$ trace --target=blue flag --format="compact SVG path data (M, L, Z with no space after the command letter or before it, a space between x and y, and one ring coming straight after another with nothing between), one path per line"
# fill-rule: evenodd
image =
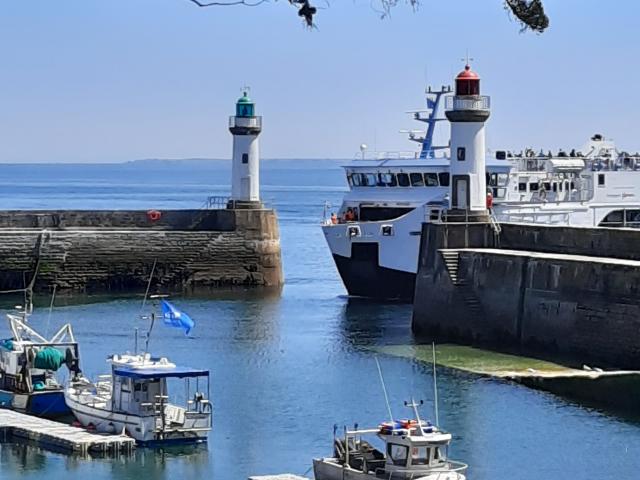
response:
M188 315L178 309L172 304L165 300L161 300L161 308L163 320L165 325L184 329L187 336L195 325L194 320Z

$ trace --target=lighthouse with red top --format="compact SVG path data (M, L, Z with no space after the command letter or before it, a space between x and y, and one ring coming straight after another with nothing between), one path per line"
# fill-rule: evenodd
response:
M463 71L455 78L455 95L447 98L446 109L446 116L451 125L450 144L451 157L450 162L450 209L478 213L485 212L487 208L485 144L485 123L490 115L490 97L480 95L480 77L474 72L468 63Z

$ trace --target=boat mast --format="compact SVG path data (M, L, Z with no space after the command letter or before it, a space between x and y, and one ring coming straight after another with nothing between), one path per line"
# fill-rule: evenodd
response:
M387 409L389 416L390 421L393 426L394 419L392 413L384 380L379 361L377 357L378 356L374 357L376 362L380 380L385 399Z
M432 342L432 355L433 377L434 399L434 403L435 423L438 428L439 426L439 418L438 399L437 380L436 363L436 359L435 342Z

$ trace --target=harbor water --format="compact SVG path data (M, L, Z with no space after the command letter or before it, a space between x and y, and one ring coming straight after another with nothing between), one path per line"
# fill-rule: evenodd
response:
M333 425L374 426L387 419L386 408L373 355L387 345L411 345L411 305L373 303L347 299L319 226L325 200L337 208L346 186L336 161L265 161L262 170L262 197L278 210L286 284L281 291L259 296L255 291L229 290L210 297L173 298L197 323L188 338L179 330L156 325L150 343L153 354L168 356L173 362L211 369L214 424L208 446L136 451L132 458L87 460L45 451L9 440L0 444L0 478L25 480L82 478L103 479L170 479L183 478L242 480L250 475L288 472L310 476L311 458L331 454ZM440 425L454 434L450 456L470 464L468 477L473 480L590 478L633 479L640 470L640 421L581 406L553 395L505 382L441 368L438 374ZM114 165L0 165L0 204L2 209L40 208L139 209L197 208L203 205L207 196L227 194L230 162L146 162ZM31 321L38 329L51 334L63 323L71 322L80 345L83 372L91 378L107 370L106 356L134 348L134 328L144 331L147 325L139 318L142 296L126 298L58 299L50 316L47 307L38 308ZM412 397L425 400L424 415L433 419L432 366L407 358L380 355L380 361L396 418L410 415L401 404ZM9 336L5 324L0 324L0 339ZM49 297L38 301L48 306Z

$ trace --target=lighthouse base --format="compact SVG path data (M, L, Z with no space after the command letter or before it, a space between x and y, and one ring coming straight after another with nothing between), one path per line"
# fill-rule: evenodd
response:
M264 204L260 201L247 201L233 200L229 200L227 204L227 209L264 209Z

